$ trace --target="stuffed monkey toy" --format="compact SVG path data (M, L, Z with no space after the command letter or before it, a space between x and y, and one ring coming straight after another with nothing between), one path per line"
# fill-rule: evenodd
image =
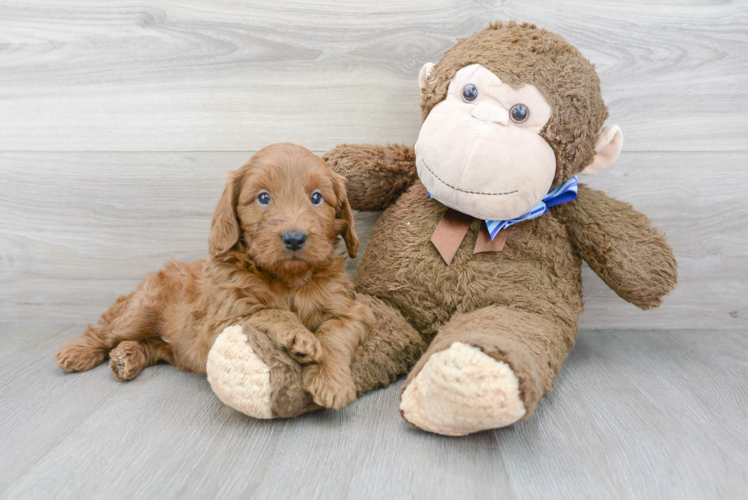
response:
M426 64L419 73L423 122L416 146L339 145L324 156L331 168L346 177L349 201L356 211L384 211L375 224L354 278L357 300L373 309L378 324L368 340L358 349L351 367L359 396L408 374L400 394L400 414L414 427L445 435L460 435L506 426L530 416L543 395L550 390L574 341L583 307L581 267L582 259L623 299L643 309L656 308L677 283L677 265L665 236L634 208L577 182L577 175L598 173L615 161L622 147L622 133L618 126L603 126L608 114L593 65L560 36L528 24L496 23L454 45L437 64ZM239 324L226 330L217 341L208 360L208 373L213 389L226 404L255 417L291 417L319 407L303 388L300 365L261 335L246 333Z

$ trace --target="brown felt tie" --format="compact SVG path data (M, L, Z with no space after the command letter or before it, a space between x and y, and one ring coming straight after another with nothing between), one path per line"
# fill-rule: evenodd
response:
M431 240L448 266L453 259L469 229L473 219L472 217L449 208L437 225L431 237ZM473 253L496 251L502 251L507 235L507 231L501 231L492 241L484 223L482 223Z
M498 252L502 250L507 239L508 229L505 229L497 233L493 240L491 240L485 221L483 222L477 238L473 253L475 254L485 252Z

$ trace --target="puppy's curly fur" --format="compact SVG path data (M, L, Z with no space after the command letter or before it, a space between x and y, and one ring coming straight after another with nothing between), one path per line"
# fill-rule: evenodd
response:
M359 245L343 177L331 171L324 161L303 147L287 143L268 146L254 155L246 165L232 172L213 216L209 241L211 258L188 263L172 261L163 270L149 275L132 294L120 297L84 334L62 347L55 357L59 366L69 372L88 370L103 362L108 354L114 375L121 380L133 379L146 367L163 360L184 370L205 374L207 356L217 336L227 327L239 323L245 329L254 328L268 335L278 347L286 349L303 365L303 384L320 406L339 408L355 399L356 392L349 368L355 351L375 323L371 310L355 301L355 291L344 269L344 257L336 254L337 237L342 236L349 255L355 258ZM291 230L305 235L303 246L291 245L284 238Z

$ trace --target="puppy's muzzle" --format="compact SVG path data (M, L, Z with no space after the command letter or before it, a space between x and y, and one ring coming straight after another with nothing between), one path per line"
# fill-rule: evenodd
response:
M282 239L285 246L290 250L295 251L303 248L306 242L307 236L304 232L296 230L292 230L286 232L282 234Z

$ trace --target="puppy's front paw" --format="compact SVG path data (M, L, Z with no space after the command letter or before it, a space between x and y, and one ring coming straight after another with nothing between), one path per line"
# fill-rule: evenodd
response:
M318 339L309 331L302 327L284 332L280 338L280 342L285 349L301 364L306 364L319 362L322 356L322 347Z
M356 399L356 389L349 370L335 369L318 364L313 364L305 367L302 373L302 382L303 386L312 396L315 403L322 406L329 408L339 409L352 402Z

